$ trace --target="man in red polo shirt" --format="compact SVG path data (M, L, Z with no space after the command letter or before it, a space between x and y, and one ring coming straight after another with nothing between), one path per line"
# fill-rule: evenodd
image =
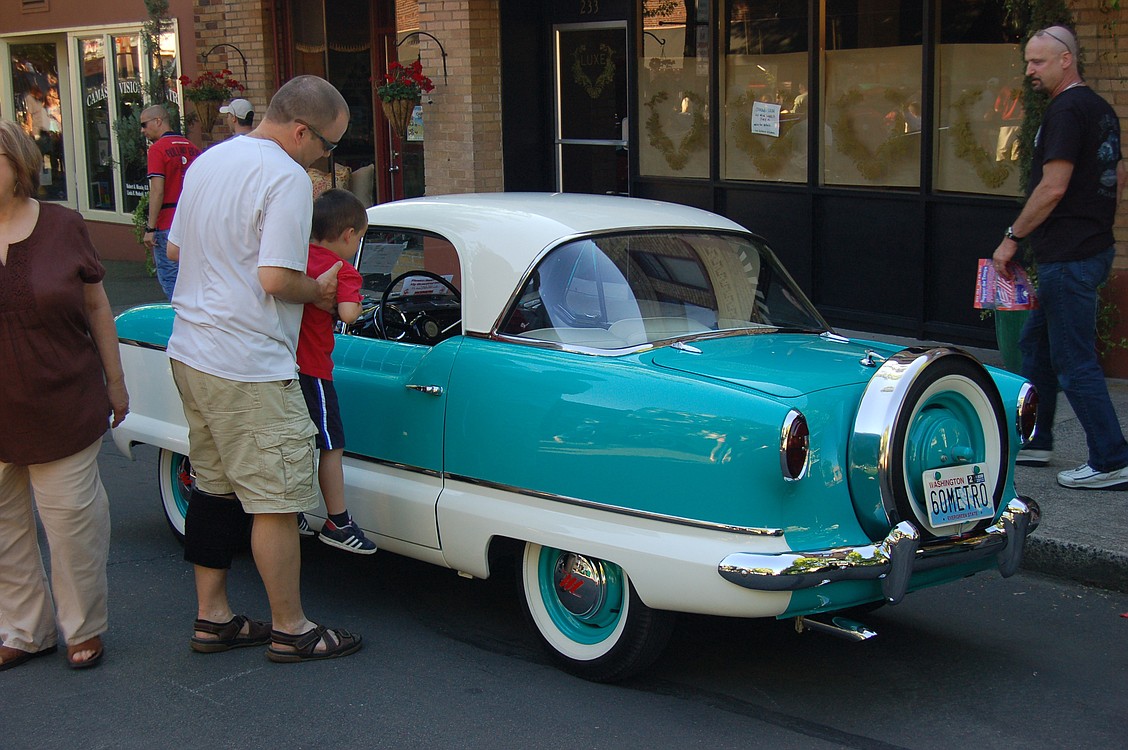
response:
M145 109L141 115L142 134L151 142L147 157L149 186L148 224L144 238L145 245L152 249L158 280L166 296L171 299L177 275L177 263L167 258L167 241L177 202L180 196L185 171L200 152L198 148L184 136L169 129L169 115L163 106L155 105Z

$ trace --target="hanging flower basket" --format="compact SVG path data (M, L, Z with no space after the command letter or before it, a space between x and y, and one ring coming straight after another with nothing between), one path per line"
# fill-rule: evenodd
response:
M203 133L210 133L214 126L218 117L218 112L221 100L197 100L192 102L200 122Z
M402 141L406 140L407 132L415 106L420 103L420 99L396 99L389 101L383 101L382 104L385 115L395 135Z
M231 71L226 69L216 72L204 71L194 79L182 74L179 79L185 100L193 103L204 133L210 133L218 117L218 110L221 103L235 95L245 91L245 86L233 77Z
M401 141L405 140L414 107L420 103L422 94L432 91L434 87L432 81L422 73L421 61L417 60L405 67L398 62L392 62L385 77L385 82L376 88L377 95L381 100L384 111L393 131Z

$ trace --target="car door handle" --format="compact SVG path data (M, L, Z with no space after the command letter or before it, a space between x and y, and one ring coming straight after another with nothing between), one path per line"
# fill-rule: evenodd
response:
M410 390L414 390L428 395L437 396L441 396L443 393L443 387L436 385L427 385L407 384L406 388Z

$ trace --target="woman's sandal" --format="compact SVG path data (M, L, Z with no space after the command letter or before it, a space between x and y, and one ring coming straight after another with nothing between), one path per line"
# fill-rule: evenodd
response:
M77 644L67 646L67 665L72 669L84 669L94 667L101 663L104 655L104 648L100 636L96 636L87 640ZM84 660L77 660L73 657L78 653L85 651L93 651L95 654Z
M30 652L7 646L0 646L0 671L11 669L35 658L52 654L57 652L57 646L51 646L35 652Z
M331 629L317 624L313 629L301 634L289 634L276 630L271 631L270 638L274 644L294 647L293 650L279 650L272 645L267 651L268 660L280 663L291 663L336 658L353 654L361 648L361 637L341 629ZM317 646L324 641L327 650L316 651Z
M193 651L204 653L214 653L227 651L236 648L264 645L271 641L271 632L269 623L254 620L242 615L236 615L226 623L217 623L209 620L195 619L193 630L216 636L215 638L202 638L195 635L191 638L190 647ZM244 625L248 625L246 634L241 633Z

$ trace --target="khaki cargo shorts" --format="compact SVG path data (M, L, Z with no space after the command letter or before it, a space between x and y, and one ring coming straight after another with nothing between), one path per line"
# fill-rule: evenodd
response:
M315 481L315 426L309 417L298 379L267 382L243 382L229 380L201 372L179 361L171 360L174 381L180 393L189 429L190 457L199 491L215 495L236 494L247 513L282 513L311 511L319 505Z

